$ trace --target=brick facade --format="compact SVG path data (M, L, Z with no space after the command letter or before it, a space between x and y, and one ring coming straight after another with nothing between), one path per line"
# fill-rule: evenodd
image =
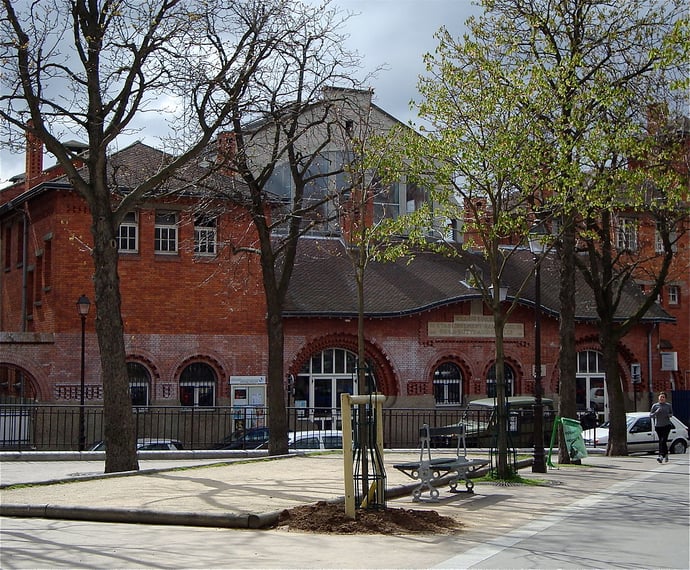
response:
M138 251L121 254L119 270L128 360L143 365L150 375L151 404L180 404L180 376L188 364L202 361L212 369L216 379L216 404L230 403L229 377L267 375L266 311L258 259L236 248L253 244L253 229L246 211L226 203L217 224L217 254L209 256L194 254L194 219L190 200L180 199L172 203L146 203L137 209ZM2 393L16 394L9 385L21 374L23 395L45 402L73 402L79 398L81 323L75 304L83 293L93 300L90 217L83 199L65 188L44 191L0 219L2 270L0 286L0 373L7 384ZM494 340L490 332L490 317L477 301L464 301L404 316L366 320L367 359L372 363L380 390L390 397L386 405L402 407L435 406L433 374L442 363L453 363L462 374L462 402L487 395L487 378L494 360ZM636 407L629 365L639 362L642 373L640 401L644 402L650 391L689 388L690 360L688 244L686 235L678 250L682 253L671 283L680 288L678 302L670 305L666 296L661 303L679 321L675 325L637 326L619 345L619 363L628 409ZM313 356L332 347L356 352L356 318L286 318L285 323L285 373L296 377ZM505 339L505 358L514 375L514 395L533 393L534 313L529 307L519 307L508 322L514 332ZM542 315L542 356L545 396L558 398L558 323L554 317ZM91 404L103 398L93 308L86 321L86 399ZM160 209L175 209L179 215L179 251L173 255L154 252L155 212ZM600 350L594 325L579 323L576 334L578 351ZM669 346L678 353L679 372L661 372L660 351ZM445 334L455 320L471 317L479 335ZM0 193L0 205L17 196L16 187ZM22 315L22 283L27 282L26 321ZM24 223L29 231L24 241ZM22 259L26 242L27 260Z

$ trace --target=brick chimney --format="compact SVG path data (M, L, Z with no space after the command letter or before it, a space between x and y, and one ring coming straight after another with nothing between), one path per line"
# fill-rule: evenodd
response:
M26 129L26 146L25 169L25 190L31 188L34 182L40 178L43 171L43 143L32 131L33 125L30 120Z
M232 166L232 164L236 154L236 142L234 133L226 131L218 134L217 146L216 163L221 167L220 170L223 174L231 176L234 175L235 171Z
M647 127L648 135L655 135L662 134L667 126L668 118L668 106L664 103L654 103L647 106Z

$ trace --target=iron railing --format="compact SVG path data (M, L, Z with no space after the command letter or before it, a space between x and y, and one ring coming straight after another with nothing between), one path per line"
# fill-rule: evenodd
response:
M267 409L256 407L241 408L223 407L167 407L152 406L133 408L137 439L170 439L180 441L184 449L197 450L218 448L237 434L252 428L267 426ZM0 450L70 451L79 450L80 406L23 403L0 405ZM477 410L440 408L398 408L383 410L384 447L391 449L403 449L416 448L419 444L419 431L423 424L437 427L461 423L465 425L469 446L492 447L495 442L496 426L491 413ZM288 431L341 430L343 425L338 409L292 408L288 409ZM532 447L533 415L531 410L510 411L508 431L510 444L515 447ZM86 405L84 411L86 450L103 439L103 407ZM547 443L553 423L553 412L545 411L545 440ZM438 445L455 443L440 441Z

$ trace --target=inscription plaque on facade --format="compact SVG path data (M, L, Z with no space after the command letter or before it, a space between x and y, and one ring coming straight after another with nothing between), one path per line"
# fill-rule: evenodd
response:
M455 315L453 322L428 322L428 337L461 338L492 338L495 336L493 320L492 316L466 315ZM524 338L524 325L521 323L506 323L504 330L504 338Z

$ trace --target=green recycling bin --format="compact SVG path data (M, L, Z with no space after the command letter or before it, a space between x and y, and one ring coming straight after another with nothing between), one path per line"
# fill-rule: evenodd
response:
M587 457L587 453L582 434L582 428L581 423L577 420L569 418L560 418L563 429L564 436L571 460L578 460Z

